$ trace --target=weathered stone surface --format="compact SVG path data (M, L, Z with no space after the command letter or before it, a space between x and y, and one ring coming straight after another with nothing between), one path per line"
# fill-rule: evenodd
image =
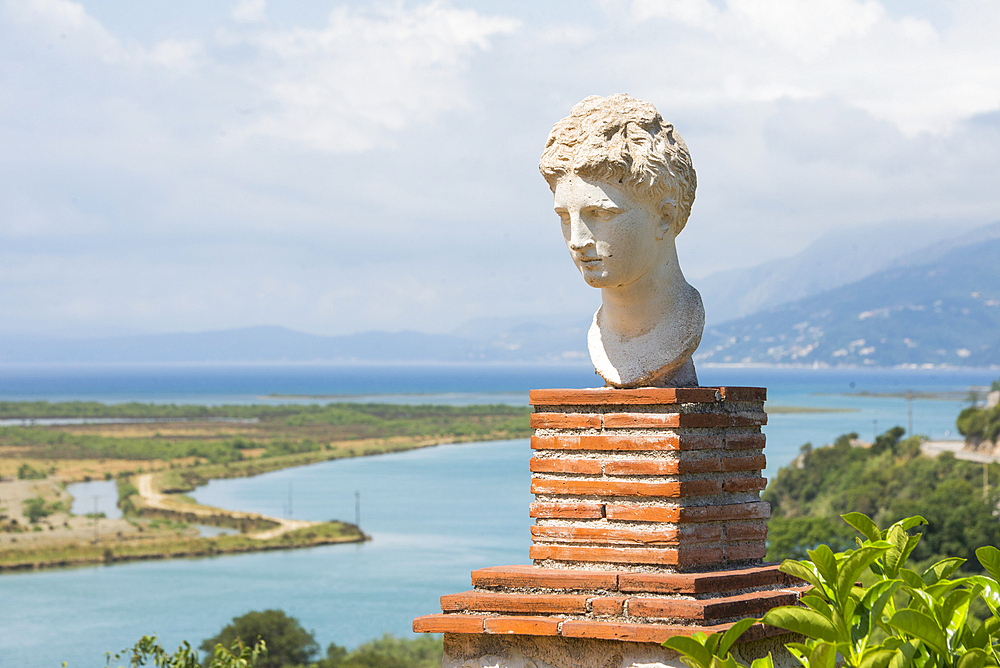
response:
M695 194L696 176L686 144L671 124L667 124L651 104L620 94L607 97L590 96L571 109L570 116L556 123L548 139L539 166L554 194L555 206L572 259L588 284L602 290L602 306L595 314L588 336L588 346L595 368L608 385L621 388L698 386L692 355L701 341L705 318L701 296L685 279L676 256L675 238L686 225Z

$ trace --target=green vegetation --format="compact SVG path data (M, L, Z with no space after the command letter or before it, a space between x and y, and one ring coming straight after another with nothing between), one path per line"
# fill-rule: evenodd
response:
M695 634L693 638L674 637L663 644L681 653L685 663L693 668L735 668L738 664L728 651L740 634L756 621L800 634L805 642L787 642L786 648L806 668L834 668L839 665L855 668L977 668L1000 665L1000 552L992 545L978 548L975 555L987 574L949 579L966 560L947 556L919 572L906 566L921 541L921 534L911 535L909 530L927 523L921 516L905 518L883 531L866 514L850 513L841 516L858 532L857 549L836 553L823 544L808 553L809 560L785 560L779 570L813 585L796 606L782 606L768 611L761 620L743 619L724 634ZM771 655L752 663L752 668L774 668ZM984 610L983 619L975 613L977 607Z
M149 665L159 668L202 668L197 654L186 641L171 655L157 641L156 636L143 636L133 648L114 654L108 653L106 666L110 666L124 657L128 658L130 668ZM261 665L259 661L261 656L266 654L267 646L262 642L250 647L235 641L229 648L219 645L215 647L213 653L204 660L204 668L255 668Z
M24 514L31 524L36 524L39 520L49 516L57 512L67 512L69 510L63 502L55 501L57 502L46 503L45 499L39 496L27 499L23 502Z
M103 541L97 544L76 542L44 543L0 548L0 572L6 571L137 560L189 557L198 557L313 546L347 542L359 542L366 539L363 533L351 524L333 521L319 524L283 533L276 537L262 540L242 534L201 537L177 535L152 539ZM163 524L179 530L180 524Z
M253 611L235 618L216 635L202 642L201 649L207 651L226 646L246 646L259 641L265 642L267 653L255 664L261 668L288 668L298 666L313 668L440 668L443 656L442 638L428 635L411 640L399 639L389 634L364 644L352 651L331 643L327 648L325 657L315 660L320 648L313 633L305 630L297 620L280 610Z
M1000 404L989 409L972 406L965 409L961 412L957 420L957 426L959 433L966 437L966 441L972 445L977 446L984 442L994 446L1000 443ZM992 390L1000 389L1000 379L993 383Z
M24 463L19 466L17 473L18 480L30 480L45 479L48 475L46 471L33 468L28 463Z
M15 448L21 458L57 460L90 459L165 460L188 458L215 464L240 461L250 457L273 457L322 451L332 442L394 438L437 438L462 441L525 437L529 435L529 409L501 405L479 406L405 406L386 404L337 404L297 406L222 406L218 407L139 404L106 405L90 402L49 403L45 402L0 402L0 417L131 417L182 421L179 428L175 422L167 436L165 423L13 427L0 428L0 447ZM217 418L238 419L242 422L205 422ZM26 464L22 466L26 474L36 471Z
M280 610L270 609L262 611L253 611L235 618L216 635L203 641L199 649L210 653L217 645L230 646L237 642L247 646L263 640L268 652L257 664L260 668L280 668L308 663L320 649L312 633L305 630L297 620Z
M933 459L920 455L920 438L903 439L904 429L897 427L879 436L870 448L850 446L857 434L840 436L833 445L821 448L804 447L801 456L789 466L781 469L761 497L772 505L772 517L769 523L767 559L804 558L808 551L825 542L836 550L846 549L854 543L857 532L837 521L838 515L853 511L862 512L881 524L888 524L918 513L930 521L913 556L915 561L924 565L951 555L967 559L972 570L981 570L974 553L976 545L1000 543L1000 525L993 513L1000 499L995 486L983 498L983 464L958 460L950 453L944 453ZM994 480L1000 479L1000 465L990 464L989 477Z

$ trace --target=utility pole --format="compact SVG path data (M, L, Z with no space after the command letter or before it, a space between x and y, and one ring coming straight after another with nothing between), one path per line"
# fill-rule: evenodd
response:
M360 491L355 491L355 512L356 520L355 524L360 530Z
M908 414L908 429L907 436L913 437L913 413L912 406L913 394L912 390L907 392Z
M984 459L983 466L983 494L984 500L988 499L989 486L988 481L988 471L989 461Z
M97 544L99 540L98 515L98 502L99 496L97 495L93 495L94 503L93 523L94 527L94 543Z

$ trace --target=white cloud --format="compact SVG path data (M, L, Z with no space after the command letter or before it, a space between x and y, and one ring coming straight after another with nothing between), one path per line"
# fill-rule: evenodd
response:
M240 0L233 8L231 12L232 19L238 23L264 23L267 21L265 9L266 9L266 0Z
M721 10L707 0L635 0L631 8L634 20L670 26L669 55L683 64L672 71L684 103L704 107L722 103L774 101L786 97L796 99L820 99L833 96L890 122L910 137L922 132L947 133L962 119L1000 106L1000 44L993 31L983 27L1000 24L1000 5L972 0L953 4L952 23L939 31L928 19L914 16L893 16L876 0L732 0Z
M978 0L942 4L934 17L868 0L767 1L763 0L605 0L595 5L566 0L500 5L504 17L471 10L472 1L392 3L316 0L285 4L243 0L173 23L149 12L144 27L90 15L88 0L0 0L0 218L0 330L87 327L156 330L195 330L254 324L279 324L315 332L343 333L374 328L446 330L474 316L592 311L599 294L583 285L567 257L536 162L549 127L585 95L626 91L652 101L688 141L700 177L691 223L679 240L681 262L691 277L791 254L830 231L893 220L988 222L1000 218L1000 194L993 183L1000 168L1000 6Z
M235 131L244 136L261 135L296 141L309 148L336 151L359 151L386 144L386 130L394 131L435 118L443 112L469 106L461 77L473 52L489 48L491 38L514 31L520 22L507 18L482 16L471 10L458 10L439 1L409 9L399 5L365 12L340 6L331 13L324 29L265 29L245 32L219 31L220 40L227 46L248 45L257 50L258 62L246 74L274 111L265 111L260 119Z

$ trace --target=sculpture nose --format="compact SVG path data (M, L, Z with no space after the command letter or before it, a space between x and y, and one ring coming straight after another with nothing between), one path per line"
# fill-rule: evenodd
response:
M579 251L595 243L592 232L584 223L578 214L572 214L570 222L570 233L569 246L572 251Z

